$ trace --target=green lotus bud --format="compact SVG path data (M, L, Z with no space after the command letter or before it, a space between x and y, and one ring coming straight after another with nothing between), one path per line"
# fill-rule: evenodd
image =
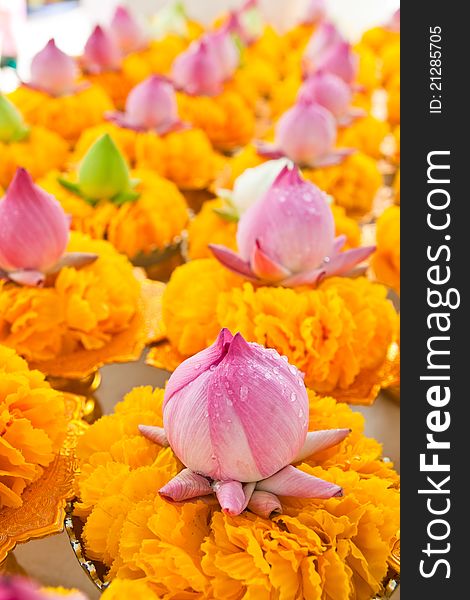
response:
M0 142L7 143L16 142L21 140L28 134L29 130L26 126L20 113L14 105L4 96L0 94Z
M120 203L124 201L135 199L138 195L132 189L135 182L131 180L128 166L124 158L110 136L106 133L96 141L88 151L84 157L78 171L78 190L83 197L93 200L107 199Z
M157 40L162 39L169 34L173 34L185 37L188 33L188 21L185 8L183 2L177 1L166 5L156 13L151 22L152 36Z

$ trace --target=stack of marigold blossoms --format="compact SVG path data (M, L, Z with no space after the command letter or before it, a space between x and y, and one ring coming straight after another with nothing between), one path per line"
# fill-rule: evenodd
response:
M143 590L146 585L148 597L178 598L182 594L211 598L257 598L290 597L314 599L323 597L368 599L380 591L387 573L390 550L399 526L398 478L390 463L380 460L381 445L363 435L363 417L331 398L321 398L305 388L301 373L277 353L222 330L214 345L180 365L168 382L165 392L147 387L134 389L116 408L114 414L102 418L87 431L79 442L80 473L77 479L76 513L85 521L83 532L87 556L108 566L107 580L112 581L107 597L120 597L124 590Z

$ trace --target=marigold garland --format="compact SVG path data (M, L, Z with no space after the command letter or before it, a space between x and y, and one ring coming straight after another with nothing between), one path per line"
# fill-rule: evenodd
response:
M364 32L360 43L370 48L377 56L382 56L387 47L398 42L400 38L400 33L384 27L382 26L376 26Z
M213 256L207 244L220 244L236 251L237 247L236 241L237 223L225 219L217 214L216 210L224 207L224 201L219 198L205 202L201 210L190 222L188 229L188 255L189 259L204 258L209 258ZM346 249L359 246L361 234L358 224L353 220L346 216L344 209L335 205L331 206L336 226L336 235L347 235Z
M109 201L104 200L94 207L80 197L65 189L58 181L59 173L54 171L49 173L47 177L38 182L40 186L55 196L62 205L66 213L72 215L72 229L86 233L95 239L107 239L120 252L124 253L131 259L140 253L149 253L155 250L161 250L173 243L183 230L188 220L188 212L186 202L174 183L146 170L136 170L131 173L139 182L135 189L141 194L137 200L118 206Z
M82 90L70 95L59 97L53 97L43 92L22 85L8 97L18 108L23 115L27 123L44 127L55 132L70 143L74 143L85 129L101 123L106 112L113 109L113 103L102 87L91 85L85 85Z
M399 295L400 291L400 206L389 206L382 214L377 221L376 229L377 251L372 257L371 264L376 277L379 281L395 290Z
M112 101L114 106L119 110L123 110L124 108L126 99L131 89L134 87L133 82L128 79L124 71L121 68L120 70L104 71L100 73L93 74L89 73L84 73L85 81L91 83L93 87L100 87Z
M32 127L27 137L19 142L5 143L0 142L0 186L7 188L18 167L26 168L34 179L43 176L52 169L59 169L63 167L68 157L68 144L57 134L42 127Z
M171 369L175 367L173 360L179 356L179 361L207 347L216 337L221 327L241 332L245 339L276 349L305 373L306 384L320 393L336 393L340 396L365 376L371 377L371 386L386 358L390 344L396 340L398 317L392 305L387 299L387 291L384 286L372 283L363 277L355 279L337 277L326 279L315 289L254 286L229 272L214 259L197 259L174 270L163 297L162 318L169 343L175 354L166 356L157 346L150 356L150 362ZM374 397L352 397L349 402L372 402Z
M4 282L0 283L0 342L12 348L32 362L40 362L72 354L80 350L95 350L105 347L114 336L127 329L137 312L141 293L140 284L133 274L132 267L125 257L119 254L109 242L92 240L88 236L73 231L68 247L69 252L89 252L98 254L99 258L93 263L78 270L71 267L62 268L51 287L37 288L27 288Z
M37 371L29 370L25 360L19 357L13 349L0 345L0 508L5 507L17 508L23 505L22 494L28 485L40 478L45 468L52 462L64 439L67 426L64 409L64 399L61 393L53 390L45 380L44 375Z
M372 116L366 116L366 117L358 119L350 125L344 128L341 128L338 132L337 146L343 148L352 148L365 154L375 159L379 159L382 155L382 145L386 137L389 133L389 125L384 121Z
M143 421L160 426L163 391L145 387L133 389L116 408L114 414L102 418L81 437L78 450L81 471L77 479L77 491L81 501L76 512L86 520L83 535L88 557L104 562L110 569L106 578L113 581L104 596L113 599L126 592L137 598L162 597L170 599L196 597L217 599L291 597L319 600L324 597L368 599L381 589L381 583L386 574L391 542L399 526L399 502L398 477L391 464L380 460L381 446L375 440L364 437L364 418L331 398L321 398L310 392L310 429L350 427L352 434L340 444L298 465L302 470L344 486L344 497L325 500L282 498L284 512L271 520L246 512L237 517L224 516L215 501L202 499L181 503L169 503L158 496L155 491L182 468L169 447L164 449L139 436L137 425ZM129 453L121 452L124 445L129 447Z
M243 146L252 139L255 131L255 116L247 103L241 95L234 91L226 90L216 97L202 96L190 96L182 93L178 93L179 113L183 121L187 121L205 132L216 149L227 151Z

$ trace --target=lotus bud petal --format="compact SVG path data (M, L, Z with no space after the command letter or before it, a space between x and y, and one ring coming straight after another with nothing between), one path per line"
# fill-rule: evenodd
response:
M164 430L162 427L142 425L139 425L138 428L141 433L148 439L153 442L159 445L164 447L168 447L169 443Z
M140 25L130 12L123 6L118 6L116 9L112 19L110 27L119 48L124 55L138 50L144 46L145 42L145 36L143 30Z
M176 87L191 95L202 95L213 96L219 94L222 90L222 85L224 77L219 60L206 41L200 40L191 44L189 48L175 59L172 69L172 78Z
M326 5L326 0L307 0L307 2L302 13L301 19L301 23L306 25L310 25L315 24L321 21L325 18L327 10Z
M332 23L326 22L322 22L315 31L309 41L305 50L303 58L303 65L304 71L308 74L318 69L318 65L322 58L328 51L344 41L343 37L338 30Z
M121 53L113 36L100 26L96 26L87 40L82 58L82 64L85 70L91 73L100 73L104 71L117 70L121 63Z
M338 120L344 117L348 114L353 95L351 87L347 84L339 77L333 73L318 71L308 77L299 90L298 100L302 103L302 101L309 101L324 107Z
M63 52L56 46L55 42L52 38L47 44L44 49L35 55L31 63L31 75L30 84L34 87L44 91L53 96L59 96L67 94L74 90L78 73L78 69L75 60Z
M0 143L6 143L17 142L24 138L28 133L29 129L24 122L22 116L16 107L4 96L0 93Z
M325 196L316 186L302 179L298 169L285 167L279 175L269 191L240 218L237 234L237 241L240 257L246 261L251 261L256 247L260 248L270 259L291 273L301 272L319 266L325 257L331 253L334 241L334 221L331 210L326 201ZM252 264L253 271L257 274L256 269Z
M354 54L350 44L346 42L341 42L327 50L319 60L317 66L318 70L328 71L336 75L348 84L352 84L356 78L359 61L358 56Z
M308 433L303 447L293 462L298 462L314 454L329 448L341 442L351 433L351 429L333 429L329 430L321 430L310 432Z
M129 169L125 160L112 139L108 134L105 134L94 143L83 158L78 171L78 180L80 191L86 198L97 199L111 199L120 194L130 191L132 186L130 178Z
M239 515L246 507L248 503L242 484L238 481L225 481L221 482L216 482L213 486L215 492L218 500L223 512L229 515ZM253 492L254 485L250 488Z
M219 62L219 68L225 81L226 80L230 79L233 75L240 63L240 52L233 37L226 27L207 34L203 38L208 45L212 52Z
M20 168L16 173L10 185L4 198L0 202L0 269L9 272L33 271L37 273L30 273L32 279L28 280L28 274L22 284L35 285L34 279L38 277L37 272L44 273L54 266L63 255L68 242L69 232L69 222L60 204L49 194L45 192L33 183L30 175L25 170Z
M178 107L175 92L171 83L167 78L156 75L152 75L132 89L127 98L126 102L125 113L111 113L108 118L121 126L137 130L147 131L152 130L162 134L183 126L178 117Z
M337 129L334 117L327 109L320 105L302 98L279 119L276 128L276 140L275 145L291 160L302 165L314 166L318 160L327 155L333 150L337 135Z
M243 44L248 46L254 43L262 34L264 26L264 23L262 15L256 3L248 2L239 10L231 13L227 25L229 31L238 37Z
M183 469L179 474L163 487L159 490L159 494L164 497L174 501L182 501L205 495L212 494L214 491L209 482L206 478L193 472L189 469Z
M315 498L326 499L343 495L342 488L339 486L308 474L290 465L289 465L272 476L257 483L256 490L268 492L278 495L308 498Z
M282 506L277 496L269 492L255 490L252 495L248 504L248 509L252 512L264 518L270 518L274 515L282 512Z
M266 193L284 167L292 165L292 162L287 157L275 160L270 160L256 167L247 169L235 180L230 200L237 210L238 215L242 215L251 206L262 196Z
M391 18L387 24L387 28L391 31L393 31L399 33L400 31L400 8L398 8L394 13Z
M297 369L281 360L277 352L245 341L239 333L231 340L223 330L214 345L199 359L197 354L192 359L194 367L200 362L200 367L190 376L184 363L178 367L170 378L165 394L163 414L164 426L171 448L187 468L218 481L252 482L270 476L291 462L303 446L307 432L308 399L303 381Z

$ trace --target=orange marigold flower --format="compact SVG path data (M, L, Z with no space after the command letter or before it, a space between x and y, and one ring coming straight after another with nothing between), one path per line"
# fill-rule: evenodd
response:
M400 169L398 169L394 179L393 185L393 189L395 193L395 203L400 206Z
M182 93L178 93L179 112L182 120L190 122L197 128L201 129L206 133L214 147L221 150L229 150L246 145L253 137L255 129L255 117L249 106L240 94L234 91L227 90L215 97L201 96L190 96Z
M24 287L5 282L0 283L0 342L11 347L32 362L44 361L71 354L81 349L92 350L103 348L114 336L126 330L137 312L141 292L139 283L134 276L131 265L109 242L92 240L83 234L72 232L67 251L72 252L88 252L98 254L99 258L94 262L78 270L72 267L62 268L51 286L42 288Z
M91 85L74 94L60 97L53 97L45 93L22 85L9 96L10 100L15 104L23 115L27 123L44 127L55 132L72 144L76 142L82 132L87 128L102 122L104 114L113 108L113 103L104 90L98 86Z
M400 206L389 206L382 214L377 221L376 237L377 243L377 251L372 257L371 263L376 277L379 281L395 290L399 295L400 291Z
M400 46L401 48L399 37L395 42L387 45L384 49L382 57L382 65L381 69L382 85L387 89L388 89L393 79L400 76Z
M14 350L0 345L0 508L5 507L17 508L23 505L22 495L27 486L38 479L57 453L62 443L66 430L66 422L64 410L64 399L61 393L53 390L45 380L44 375L37 371L30 371L25 361L16 354Z
M171 503L158 496L156 491L171 475L169 471L181 468L174 459L170 469L172 450L155 445L159 454L152 464L131 465L123 461L120 485L101 486L101 494L91 505L85 518L84 536L87 556L103 562L110 568L106 578L112 582L104 597L160 598L195 597L218 599L292 597L310 599L355 597L359 600L368 600L378 592L387 573L391 543L399 527L399 500L398 477L391 464L381 460L381 444L364 436L364 417L330 398L321 398L309 391L311 429L349 427L353 431L343 442L296 465L302 470L344 487L344 497L325 500L282 497L283 513L271 519L262 518L247 511L236 517L225 515L210 497L179 503ZM147 388L138 388L130 393L119 406L119 411L105 418L106 424L95 423L86 434L88 448L96 447L97 451L81 458L78 491L79 496L101 460L102 431L115 420L127 432L122 436L128 441L139 435L137 428L140 416L139 395L145 396L145 407L152 398L161 409L163 390L152 392ZM109 461L105 467L110 470L117 462Z
M388 118L389 122L393 125L399 125L400 123L400 75L396 74L391 80L387 89L388 94L387 99L387 104Z
M357 120L347 127L340 129L338 135L337 146L342 147L353 148L375 159L379 159L382 154L381 148L383 142L389 131L389 126L386 122L371 116L367 116Z
M65 189L58 181L59 173L53 171L38 183L43 188L55 196L72 219L72 229L86 233L94 238L109 240L117 250L125 254L132 259L141 252L148 253L158 249L163 249L172 243L181 234L188 220L188 213L186 201L174 183L148 170L135 170L132 174L139 182L135 189L140 195L137 200L118 206L109 201L104 200L93 207L79 196Z
M382 55L384 51L389 45L394 44L400 40L400 33L384 27L378 26L366 31L363 35L360 43L367 46L373 50L378 56Z
M122 110L124 107L126 99L130 91L133 87L133 82L126 77L126 73L122 70L118 70L114 71L104 71L96 74L86 73L84 76L86 81L91 83L93 87L100 87L112 101L114 105L118 110Z
M354 51L359 59L359 67L355 83L359 86L363 87L370 93L374 91L379 85L379 66L377 58L373 51L364 44L360 43L354 46Z
M32 177L36 179L44 175L51 170L62 168L65 164L68 154L68 143L59 135L40 126L33 126L27 137L18 142L6 143L0 142L0 186L6 188L10 183L18 167L22 167L28 170Z

